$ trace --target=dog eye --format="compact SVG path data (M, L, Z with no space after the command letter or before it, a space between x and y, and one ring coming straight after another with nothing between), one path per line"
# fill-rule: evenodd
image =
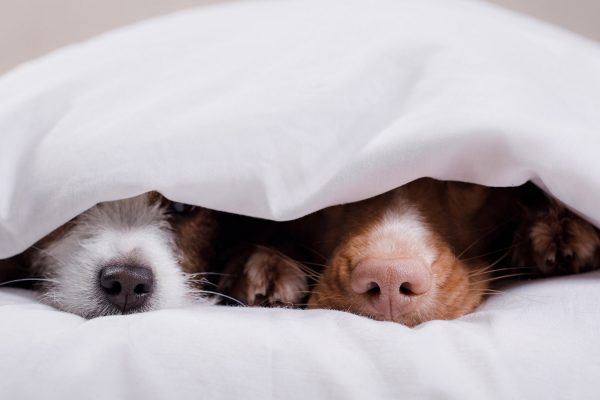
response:
M179 214L186 214L190 213L196 209L196 206L191 205L183 203L176 202L172 202L170 206L170 210L172 213Z

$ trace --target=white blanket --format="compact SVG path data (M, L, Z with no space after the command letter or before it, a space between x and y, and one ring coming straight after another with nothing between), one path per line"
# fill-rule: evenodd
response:
M489 300L478 312L456 321L432 321L412 329L393 323L373 321L343 312L212 307L208 306L84 320L71 314L56 312L16 291L0 292L0 313L3 329L0 350L0 390L3 398L100 399L363 399L555 399L597 399L600 392L598 385L600 348L598 341L600 305L589 300L597 298L599 273L528 283Z
M594 222L600 222L600 51L597 44L543 24L470 0L269 0L240 2L188 11L125 28L46 56L0 78L0 258L16 254L62 223L100 201L124 198L154 189L178 201L278 220L298 217L325 206L370 197L421 176L463 180L492 185L514 185L532 179ZM600 348L595 338L600 326L595 293L599 291L598 274L525 284L489 301L479 312L455 322L429 322L413 330L337 312L233 309L202 307L88 321L41 306L20 291L0 291L0 393L7 398L134 398L394 398L400 396L454 398L599 398Z

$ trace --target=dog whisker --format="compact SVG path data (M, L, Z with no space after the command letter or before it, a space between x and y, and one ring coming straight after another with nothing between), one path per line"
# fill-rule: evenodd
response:
M493 282L499 280L515 277L528 276L535 275L532 273L517 273L513 274L509 274L500 276L493 277L488 279L482 280L476 282L477 284Z
M47 282L58 283L58 280L54 279L44 278L20 278L22 279L18 279L7 281L2 282L1 281L0 286L8 285L21 282Z
M197 292L203 294L209 294L215 296L221 297L225 299L227 299L234 302L240 306L247 307L247 305L235 298L219 292L201 289L198 289Z
M188 282L192 284L207 285L214 287L218 287L219 285L216 283L209 281L205 279L188 279Z
M195 276L233 276L230 274L214 272L196 272L192 273L189 273L186 275L194 277Z

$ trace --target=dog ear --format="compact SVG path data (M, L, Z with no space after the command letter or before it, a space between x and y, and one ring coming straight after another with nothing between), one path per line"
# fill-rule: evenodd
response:
M519 205L525 214L531 214L535 212L544 211L551 208L557 208L562 204L556 199L531 182L529 181L525 183L525 184L518 188L518 192L517 196Z

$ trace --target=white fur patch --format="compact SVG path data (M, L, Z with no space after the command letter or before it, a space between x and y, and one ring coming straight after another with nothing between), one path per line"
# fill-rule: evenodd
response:
M173 235L165 211L158 203L150 205L146 194L129 199L102 203L85 212L72 222L76 225L63 237L37 252L34 258L34 264L44 276L53 280L44 290L42 297L44 301L62 310L78 314L87 318L119 313L104 297L98 283L101 268L115 261L124 260L151 268L154 274L154 291L144 307L144 311L182 306L189 297L190 291L183 273L180 268Z
M431 234L428 227L417 209L409 204L404 200L396 197L393 201L398 202L384 214L380 222L374 226L368 236L369 244L368 252L370 256L380 258L419 258L424 260L428 265L432 265L437 256L435 249L430 245L431 241Z

